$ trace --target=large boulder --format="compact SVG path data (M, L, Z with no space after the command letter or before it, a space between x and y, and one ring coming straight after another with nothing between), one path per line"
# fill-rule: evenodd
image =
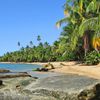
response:
M6 89L0 92L0 100L100 100L100 80L95 79L84 76L82 76L69 74L67 75L62 75L50 77L42 79L39 79L35 81L28 81L31 79L25 80L23 79L25 78L20 78L24 80L22 81L20 81L20 83L18 87L20 87L22 88L16 88L14 89L10 87L10 89ZM15 84L18 80L15 79L16 81L13 80L12 82ZM9 83L8 81L7 83ZM20 86L24 86L22 87ZM11 80L10 81L11 83Z
M45 97L45 96L49 98L46 100L50 100L49 97L52 97L56 99L54 100L100 100L100 83L99 85L100 81L100 80L95 79L84 76L82 76L69 74L67 75L55 76L43 79L41 79L34 84L35 83L33 83L26 87L26 89L30 90L34 94L39 95L37 96L41 96L41 95ZM97 99L98 97L99 99ZM40 98L39 100L41 100Z

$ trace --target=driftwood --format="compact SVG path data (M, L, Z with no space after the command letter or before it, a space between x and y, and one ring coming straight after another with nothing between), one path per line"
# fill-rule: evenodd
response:
M47 64L42 67L50 69L55 69L54 65L50 63Z
M45 64L42 68L38 68L33 71L35 71L46 72L52 69L54 69L56 68L52 65L54 64L49 63L47 64Z

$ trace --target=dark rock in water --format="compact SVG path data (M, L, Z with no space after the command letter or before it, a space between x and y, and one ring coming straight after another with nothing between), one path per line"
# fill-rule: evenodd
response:
M41 68L41 71L47 72L49 70L46 68Z
M0 73L6 73L10 72L10 70L2 69L0 69Z
M38 68L34 71L46 72L48 71L48 68Z
M39 78L34 76L34 77L32 78L37 79Z
M30 75L26 72L17 72L19 73L15 73L11 74L13 73L5 74L0 74L0 78L9 78L22 77L31 77L31 75Z
M3 85L3 82L4 81L0 80L0 86Z

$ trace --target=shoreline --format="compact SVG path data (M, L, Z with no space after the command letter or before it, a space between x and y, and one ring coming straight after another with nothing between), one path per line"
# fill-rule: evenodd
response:
M37 64L37 65L45 65L46 64L49 63L49 62L0 62L0 64ZM50 62L50 63L52 63Z
M53 65L55 68L56 69L52 69L47 72L47 73L50 72L56 73L67 74L72 73L70 74L75 74L85 76L91 77L96 79L100 79L100 64L96 65L87 66L82 64L83 63L79 63L75 61L71 61L67 62L42 62L44 63L40 62L34 62L30 63L22 62L15 63L17 62L0 62L0 63L11 64L32 64L44 66L49 63ZM40 72L43 73L45 72Z

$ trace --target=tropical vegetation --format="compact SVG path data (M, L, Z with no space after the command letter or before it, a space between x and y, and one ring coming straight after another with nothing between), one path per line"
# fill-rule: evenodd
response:
M4 56L0 57L0 61L5 61L24 62L33 62L40 61L38 62L56 61L64 61L75 60L88 62L89 59L89 62L94 62L97 58L97 63L93 63L91 64L96 64L100 62L100 56L98 56L96 55L100 55L100 0L66 0L66 2L64 5L64 11L65 17L58 21L56 24L56 25L59 29L60 27L64 22L63 32L62 30L61 35L58 40L57 40L51 45L50 46L48 42L42 43L41 41L41 37L39 36L37 37L37 41L40 43L36 46L32 44L34 43L31 41L30 40L30 45L28 45L25 47L21 47L22 48L18 51L13 52L4 54ZM91 55L94 55L93 59L91 61ZM20 48L20 41L19 43L18 41L18 45ZM95 55L94 53L95 51ZM96 59L94 58L96 57Z

